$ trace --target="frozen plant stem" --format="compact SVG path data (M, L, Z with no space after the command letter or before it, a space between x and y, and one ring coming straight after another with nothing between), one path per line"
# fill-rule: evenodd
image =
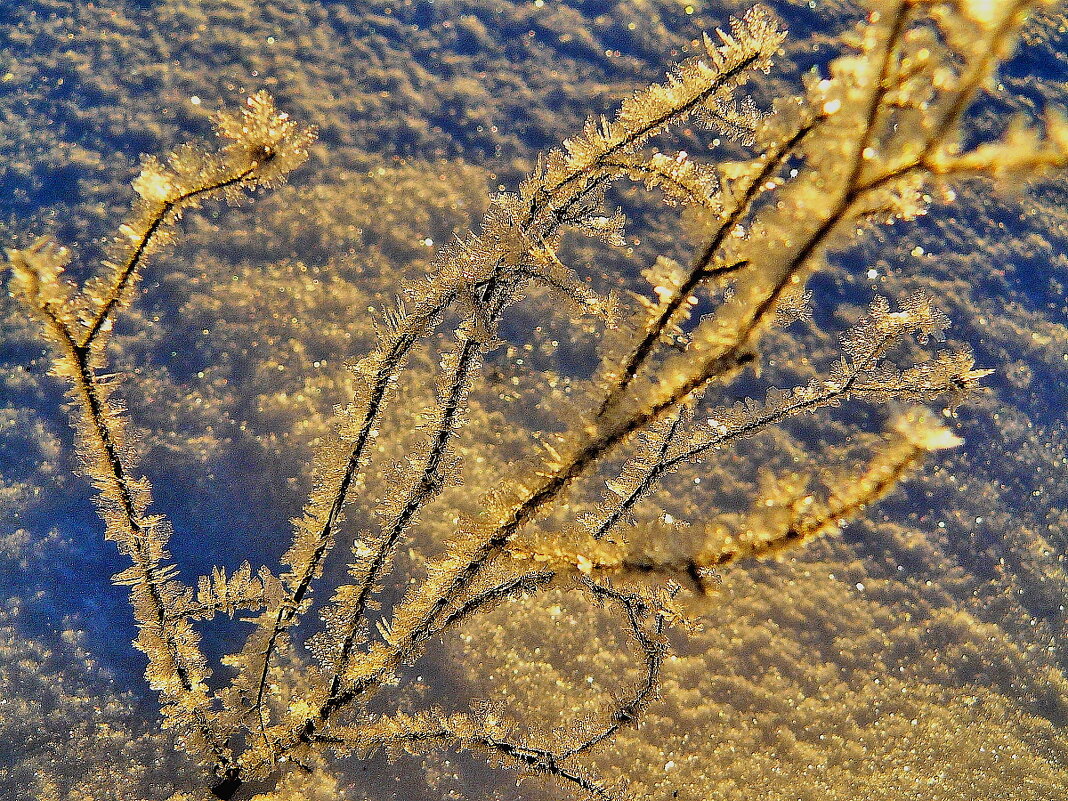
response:
M738 96L743 85L767 71L785 36L769 13L756 7L659 83L626 99L614 119L591 119L577 136L545 155L516 192L495 196L477 234L453 241L435 260L431 280L407 290L405 302L378 320L376 341L353 371L357 388L315 470L316 481L279 572L217 569L193 588L181 583L165 549L171 531L164 516L149 512L150 488L136 470L105 352L114 320L132 302L147 259L176 235L180 215L204 202L276 184L303 162L315 133L278 112L269 96L259 92L240 113L218 114L219 152L185 145L163 162L148 158L133 185L139 197L100 273L78 288L61 275L70 254L46 239L10 253L13 291L40 322L55 351L54 372L68 382L82 459L93 482L106 534L132 563L115 580L129 587L149 682L160 694L164 725L175 730L179 746L206 766L215 797L233 798L249 781L278 777L286 765L313 771L326 754L460 747L606 801L626 793L588 775L581 758L637 721L656 693L678 592L708 592L707 574L713 568L780 553L834 529L888 493L931 452L960 442L919 410L900 414L872 456L823 500L789 485L755 504L752 523L736 536L665 556L630 517L639 503L655 502L665 475L784 421L850 400L879 405L962 399L986 374L964 353L941 350L922 363L897 367L887 358L894 344L912 336L940 339L947 320L921 292L903 299L896 310L882 297L843 339L843 357L822 376L739 410L716 408L706 390L727 384L758 358L762 334L804 312L805 286L827 252L873 224L922 215L934 190L950 179L1029 178L1068 166L1068 123L1052 115L1044 126L962 151L959 133L971 104L1007 55L1026 16L1041 0L1016 0L992 10L974 3L873 0L855 50L831 63L827 77L810 79L802 97L781 100L765 115ZM366 702L401 679L400 667L419 658L428 641L501 604L558 587L568 587L619 614L642 678L615 699L603 722L556 744L525 744L489 713L371 714ZM419 577L399 577L394 558L445 489L458 480L463 449L458 443L485 356L498 342L500 321L533 284L548 287L562 298L569 323L586 314L605 321L603 362L585 389L582 419L563 420L526 471L485 499L480 517L457 524L441 555ZM596 293L556 255L563 233L572 229L621 245L623 218L601 213L606 190L621 179L639 182L688 209L698 232L696 255L685 269L665 258L644 271L653 289L631 308ZM454 344L439 355L438 392L420 427L424 443L413 453L401 442L377 441L414 354L455 318ZM321 605L322 624L307 641L315 662L300 662L288 635L302 620L338 539L347 506L361 491L380 522L352 538L349 574ZM229 685L214 693L192 621L239 610L256 614L244 649L226 660L237 672ZM753 147L749 159L718 166L660 152L652 138L694 118ZM597 511L554 533L540 531L539 520L566 515L609 464L622 465ZM407 465L380 498L363 478L379 454ZM690 321L700 295L729 286L714 315ZM369 613L403 583L408 592L382 614L374 637ZM287 684L281 654L303 665L306 684Z

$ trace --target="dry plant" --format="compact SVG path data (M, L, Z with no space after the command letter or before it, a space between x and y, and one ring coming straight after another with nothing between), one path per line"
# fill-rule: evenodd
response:
M352 370L359 391L340 412L335 437L320 453L315 484L278 571L246 565L184 583L168 554L169 524L151 508L150 486L138 473L106 347L116 318L132 303L149 257L176 237L180 216L212 199L237 200L251 190L276 185L305 160L314 132L281 114L267 93L252 95L243 111L216 116L221 150L186 144L163 161L148 157L133 185L138 197L99 273L79 288L62 276L70 253L47 239L10 254L13 290L40 323L55 352L54 372L68 383L83 466L94 485L107 536L131 562L114 580L128 586L150 684L160 695L163 724L210 775L204 789L229 799L250 781L275 781L287 770L314 771L325 755L460 747L606 800L626 793L583 771L583 755L637 722L656 694L668 627L683 620L679 597L707 592L717 567L783 552L836 528L887 493L929 453L961 441L913 403L967 394L985 374L965 352L939 351L918 364L895 365L891 353L906 338L941 339L948 321L922 293L893 304L880 296L843 340L841 357L808 384L770 391L765 401L719 408L713 393L757 365L762 334L806 314L806 282L824 263L825 254L876 224L915 218L939 198L952 201L951 181L978 177L1017 181L1068 165L1068 123L1050 114L1043 131L1020 119L998 140L965 146L960 126L977 95L994 87L993 76L1037 0L872 0L867 21L842 41L846 49L824 76L808 75L804 92L761 112L738 90L768 70L785 36L769 13L756 7L658 83L626 100L614 118L591 119L577 136L545 155L516 192L495 196L477 234L456 239L440 253L427 280L403 289L404 300L376 321L377 341ZM467 712L379 710L429 644L494 606L565 584L618 612L645 678L619 695L606 718L554 739L518 733L486 707ZM577 395L576 407L512 478L482 500L476 517L446 516L453 535L420 575L396 576L398 548L412 539L425 509L460 477L458 438L486 353L498 345L501 316L535 284L560 295L562 315L599 319L603 344L599 367ZM668 474L784 420L857 399L893 408L890 426L868 462L840 479L823 498L798 476L784 476L753 495L752 513L736 531L706 525L701 537L675 540L634 526L631 512ZM562 234L571 228L621 245L623 216L604 212L605 190L622 179L660 191L668 204L684 206L697 253L687 265L662 257L644 271L652 290L637 299L598 295L558 256ZM388 408L406 402L398 383L445 325L453 338L437 357L436 401L418 423L419 444L379 437ZM752 149L750 159L711 165L654 148L651 138L692 119ZM234 677L213 691L194 622L248 612L253 630L242 650L224 659ZM291 646L338 542L349 560L347 578L320 602L318 629L301 636L312 659ZM353 533L343 525L346 507L358 496L378 520ZM595 512L579 502L608 467L619 468ZM396 469L380 498L359 496L389 464ZM713 313L691 315L698 304L714 305Z

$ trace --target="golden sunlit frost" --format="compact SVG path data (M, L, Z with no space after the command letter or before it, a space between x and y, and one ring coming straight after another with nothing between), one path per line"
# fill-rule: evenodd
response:
M685 622L687 596L713 594L727 571L752 569L756 558L797 554L802 544L835 531L885 496L929 454L962 442L929 413L897 410L901 404L965 401L989 373L960 348L921 353L929 339L944 340L948 320L928 293L876 299L843 336L842 351L814 376L732 403L722 399L735 378L760 363L766 343L808 316L814 298L805 285L831 251L888 223L915 220L952 179L1052 175L1067 163L1063 120L1053 112L1043 132L1024 119L1000 139L963 150L957 130L974 95L987 86L1017 22L984 4L885 3L822 77L808 76L805 96L762 111L742 91L745 82L767 71L785 36L768 11L753 9L659 83L626 99L615 118L596 118L542 159L516 192L494 195L477 230L451 240L426 270L352 305L374 331L356 352L333 434L320 433L311 490L278 575L245 563L229 574L220 567L186 587L170 560L168 521L150 511L150 486L133 475L134 455L103 348L116 318L129 309L147 258L177 236L178 217L211 197L238 198L244 189L276 185L307 157L314 134L279 112L264 91L214 118L224 148L182 145L167 160L146 159L132 187L139 198L101 270L79 289L61 276L69 254L47 239L10 253L16 291L56 349L55 372L69 381L84 468L97 488L107 535L133 563L114 580L129 588L150 685L163 697L163 724L212 774L207 784L218 797L231 798L250 778L278 781L277 792L334 792L323 763L326 752L396 755L454 748L597 799L642 795L596 777L590 766L656 712L672 625ZM506 723L495 712L380 711L434 639L455 640L487 626L486 642L499 634L498 618L569 592L601 611L625 643L588 684L627 677L587 719L531 728ZM885 435L863 438L842 470L766 469L746 509L715 517L700 505L707 484L740 482L711 462L784 423L847 403L858 400L893 420ZM661 192L668 203L689 206L697 241L692 260L660 256L640 271L648 281L631 296L594 291L566 254L564 232L579 231L617 248L629 246L624 215L604 205L607 187L624 179ZM595 377L561 376L516 342L504 317L533 305L530 298L551 300L537 309L559 324L604 340ZM213 684L191 621L248 610L254 630L241 651L223 659L234 675L226 687ZM715 166L688 152L661 152L652 138L693 118L756 152ZM320 405L309 383L267 410L296 418ZM494 402L552 421L542 431L529 421L501 434L506 415ZM728 605L710 620L726 629L737 624ZM303 623L312 660L292 646ZM939 631L966 631L971 624L945 619ZM524 458L502 457L501 443L515 444ZM208 285L206 295L233 296L235 289ZM319 591L318 621L303 620ZM775 698L776 675L768 675L762 692ZM485 659L519 659L504 647ZM504 344L509 364L492 355ZM681 494L680 473L693 483Z

